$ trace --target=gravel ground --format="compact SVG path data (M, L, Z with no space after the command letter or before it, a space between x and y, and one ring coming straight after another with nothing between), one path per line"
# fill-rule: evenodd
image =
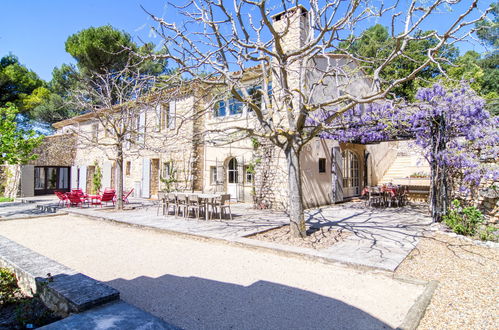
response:
M317 229L308 229L306 238L296 238L290 236L290 227L289 225L270 230L250 236L248 238L281 244L314 249L318 250L327 248L345 239L349 234L348 232L335 229L328 227L324 227Z
M475 245L460 239L437 233L434 237L424 238L395 272L399 275L405 275L426 280L438 280L439 284L418 329L499 329L498 287L499 279L499 250Z
M401 324L409 309L424 290L422 286L395 280L383 272L367 272L336 264L328 264L228 245L223 243L185 238L156 231L71 216L44 218L0 222L0 234L78 271L105 282L120 291L122 299L184 329L379 329L394 328Z

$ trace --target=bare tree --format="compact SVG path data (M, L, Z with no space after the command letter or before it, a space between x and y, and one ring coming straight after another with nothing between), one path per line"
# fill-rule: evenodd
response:
M72 130L79 137L79 148L99 148L107 158L116 162L116 192L117 196L116 209L123 209L123 178L124 158L126 153L136 152L140 149L132 147L144 143L146 127L145 114L147 110L157 99L150 96L151 88L156 82L154 77L142 74L138 68L127 66L122 71L114 72L94 73L90 75L81 77L76 88L71 91L71 102L88 112L82 116L86 119L82 124L74 123Z
M178 74L201 86L206 86L211 96L204 110L211 111L227 94L250 109L254 115L255 124L225 128L219 132L239 139L246 135L268 140L284 151L288 163L289 210L292 236L306 236L299 157L303 147L329 124L356 105L369 103L386 98L397 86L416 77L421 71L431 65L441 69L445 59L439 56L439 51L446 45L465 40L473 31L473 25L487 13L478 9L478 0L467 1L463 9L458 0L394 1L385 7L382 1L311 0L307 1L289 0L266 1L262 0L189 0L180 5L176 2L171 7L179 21L171 22L149 13L157 23L154 31L163 38L169 63L177 66ZM350 52L348 47L339 47L340 42L354 42L360 26L370 20L381 21L390 26L395 46L381 61L374 62ZM384 82L382 74L391 63L402 58L411 61L407 48L410 41L426 39L436 39L434 46L426 50L425 57L406 77ZM445 29L422 35L419 31L424 28L430 18L438 15L445 17ZM328 114L319 124L310 124L309 119L319 112ZM249 83L260 88L249 89Z

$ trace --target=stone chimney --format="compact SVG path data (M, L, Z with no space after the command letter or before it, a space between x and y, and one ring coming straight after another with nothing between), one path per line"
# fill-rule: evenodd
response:
M301 5L297 6L272 16L274 29L279 33L283 34L283 44L282 46L285 52L293 51L303 46L308 38L309 28L308 10Z

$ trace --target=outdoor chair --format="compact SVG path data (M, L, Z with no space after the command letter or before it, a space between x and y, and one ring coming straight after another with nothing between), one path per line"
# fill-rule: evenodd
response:
M189 215L191 210L194 212L195 216L199 219L200 217L201 211L206 212L206 208L205 205L203 201L199 196L195 195L190 195L188 198L187 210L187 214Z
M185 217L187 217L188 197L186 194L177 194L177 199L175 215L179 217L180 211L182 211L182 215Z
M83 197L85 195L82 189L80 188L74 188L76 189L72 189L71 194L74 194L78 196Z
M123 193L123 202L127 204L129 204L129 202L128 197L133 193L134 189L133 187L130 191L126 192Z
M368 197L367 202L368 206L381 206L384 202L384 197L379 187L375 186L371 187L368 187Z
M60 207L64 207L68 203L68 199L67 195L59 191L55 191L55 193L59 200L58 204Z
M229 216L231 221L232 220L232 216L230 206L231 205L227 203L230 201L230 194L224 194L220 196L219 196L214 199L212 204L213 212L214 213L219 213L220 220L221 220L223 216L227 214L227 209L229 212Z
M164 198L164 205L163 214L165 215L169 215L170 210L170 206L173 206L173 214L175 214L178 206L177 205L177 198L175 194L173 193L168 193Z
M67 203L67 207L82 205L86 203L86 201L83 197L76 193L68 193L67 196L68 199Z
M104 192L100 197L96 203L102 207L103 202L104 203L106 203L106 207L110 201L113 205L114 207L115 201L115 193L114 191L112 192Z
M400 206L404 206L408 204L408 193L407 195L408 187L404 185L402 186L400 186L399 191L397 196L398 198L398 205Z

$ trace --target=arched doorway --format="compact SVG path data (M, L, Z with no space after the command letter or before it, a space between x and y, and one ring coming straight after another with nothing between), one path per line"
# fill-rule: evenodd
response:
M359 160L358 155L348 149L342 152L343 165L342 169L343 175L343 189L344 197L350 197L359 195L360 191L360 181Z
M227 171L227 193L231 195L231 200L238 200L238 179L239 175L238 170L238 162L236 158L232 158L228 160Z

